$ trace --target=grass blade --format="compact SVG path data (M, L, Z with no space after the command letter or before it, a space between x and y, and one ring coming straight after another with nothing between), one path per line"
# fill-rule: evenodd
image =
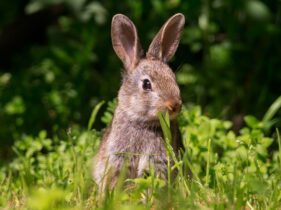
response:
M88 132L90 131L95 121L96 117L97 114L102 105L106 102L102 101L96 105L91 114L91 115L88 125Z
M176 167L183 181L186 191L190 194L190 191L186 183L186 180L184 180L184 177L182 169L182 161L177 159L172 146L171 145L172 137L170 129L170 123L169 114L167 110L165 117L165 119L162 112L160 110L158 114L162 130L164 134L165 140L161 138L166 148L167 157L168 165L168 185L170 188L171 180L171 173ZM171 169L170 164L170 156L171 156L174 162L174 165Z
M209 139L208 142L208 151L207 162L206 177L205 186L208 186L209 184L209 178L210 164L210 153L211 143L211 139Z
M162 112L160 111L159 110L158 115L160 122L160 124L162 128L165 139L167 139L171 140L172 138L171 132L169 126L164 117Z
M268 110L264 116L262 122L265 123L266 123L272 119L272 118L280 108L281 106L281 96L279 96L273 103Z
M278 142L279 148L279 154L280 166L281 168L281 143L280 136L278 128L276 128Z
M170 128L170 121L169 114L168 110L166 110L165 119L166 122L169 128Z

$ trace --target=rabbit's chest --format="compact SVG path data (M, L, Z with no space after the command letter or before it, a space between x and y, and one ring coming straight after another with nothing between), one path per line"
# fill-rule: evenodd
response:
M163 165L166 163L166 154L165 147L161 139L163 133L159 132L142 131L135 132L126 130L128 131L123 133L123 135L111 135L109 141L110 143L108 149L108 153L111 163L115 165L123 162L125 159L129 161L129 168L136 176L140 176L144 171L148 170L150 163L158 164Z
M153 153L153 154L157 153L158 154L164 151L165 153L165 148L163 142L161 141L162 133L160 132L153 132L149 130L137 131L131 130L127 130L123 132L121 132L118 134L115 133L110 136L109 144L109 148L108 152L111 154L118 153L124 153L125 156L127 152L128 153L127 155L133 154L140 155L148 155Z

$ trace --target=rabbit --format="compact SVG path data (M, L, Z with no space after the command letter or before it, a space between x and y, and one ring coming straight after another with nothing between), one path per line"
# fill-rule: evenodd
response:
M169 18L154 38L145 56L140 43L136 28L132 21L124 15L120 14L116 14L112 20L111 33L113 47L117 55L124 64L124 70L122 73L122 83L118 95L118 104L114 114L112 122L103 135L99 149L93 161L92 170L93 179L101 188L109 187L111 190L115 185L123 165L127 161L127 167L126 178L137 178L149 171L149 167L153 165L156 174L161 176L167 180L167 158L165 146L162 140L163 134L158 117L159 110L164 113L168 110L171 122L170 126L172 134L172 146L176 155L183 146L178 127L175 119L181 109L182 104L179 87L177 86L175 75L169 67L167 63L174 55L178 46L185 21L184 14L178 13Z

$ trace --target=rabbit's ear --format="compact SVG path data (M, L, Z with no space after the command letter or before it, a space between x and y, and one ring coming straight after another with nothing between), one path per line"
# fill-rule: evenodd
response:
M143 53L140 42L138 37L136 28L132 21L127 17L121 14L118 14L113 17L112 22L111 31L111 35L113 47L115 51L118 56L122 61L126 69L129 70L133 69L136 66L140 59Z
M185 20L184 15L180 13L177 13L167 20L153 40L146 55L147 59L154 59L160 60L166 63L167 62L172 58L176 51L180 40L182 30L184 26Z

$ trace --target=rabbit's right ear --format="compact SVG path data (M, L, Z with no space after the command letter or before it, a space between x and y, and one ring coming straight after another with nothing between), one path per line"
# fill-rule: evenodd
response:
M111 35L113 47L115 51L118 56L122 61L125 67L128 71L132 70L138 63L141 57L142 57L143 51L141 47L137 33L136 27L130 19L124 15L120 14L118 14L113 17L112 22L111 31Z
M149 47L149 49L146 55L147 59L153 59L160 60L166 63L167 62L173 57L179 44L180 39L183 28L184 27L185 19L184 15L180 13L177 13L167 20L153 40Z

